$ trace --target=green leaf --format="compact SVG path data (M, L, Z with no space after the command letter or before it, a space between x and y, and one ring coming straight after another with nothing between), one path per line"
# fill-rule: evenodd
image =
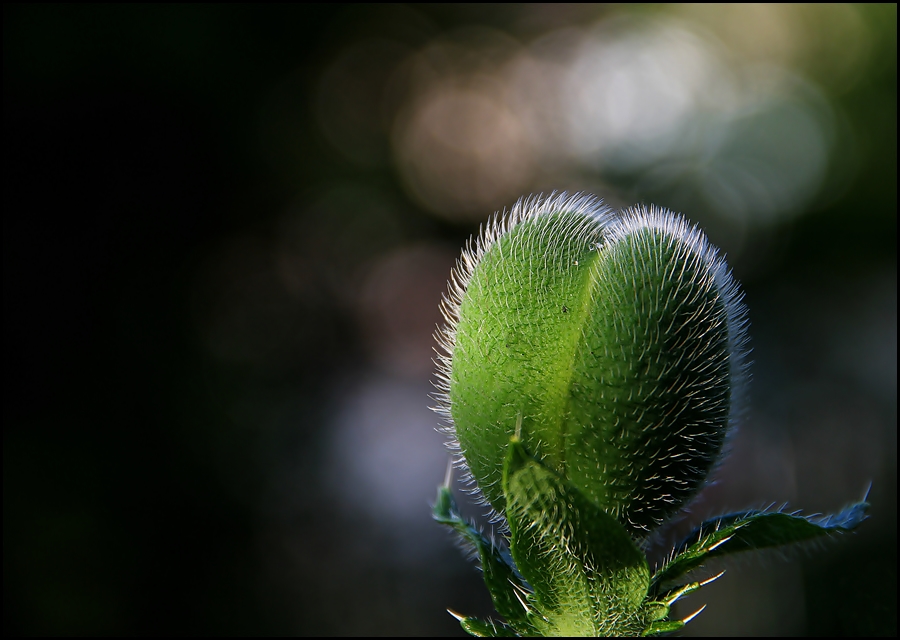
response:
M520 441L514 437L509 444L503 480L511 538L511 551L520 572L535 591L529 599L535 609L534 624L543 636L579 636L638 635L646 626L642 607L649 583L649 570L644 556L623 527L611 516L605 513L570 483L529 455Z
M435 520L452 528L474 547L480 558L485 583L492 597L495 609L517 630L522 634L530 634L535 631L526 614L526 610L522 603L529 592L519 578L507 553L491 541L487 540L478 530L461 517L449 486L439 486L436 502L433 509L433 516ZM474 635L478 635L466 627L466 620L473 622L475 618L460 618L461 624ZM474 630L480 624L496 625L496 623L470 622Z
M866 518L867 501L851 505L835 515L808 517L781 512L747 511L720 516L704 522L676 547L669 562L654 575L650 593L656 593L661 587L671 584L680 577L697 568L711 558L756 549L768 548L813 540L825 536L831 536L852 530Z
M463 629L471 635L477 637L518 637L515 629L503 623L491 620L484 621L476 618L460 616L453 614L459 621Z
M685 626L684 622L680 620L668 621L670 620L662 620L664 621L653 622L642 634L642 636L652 636L661 635L674 632L679 630Z

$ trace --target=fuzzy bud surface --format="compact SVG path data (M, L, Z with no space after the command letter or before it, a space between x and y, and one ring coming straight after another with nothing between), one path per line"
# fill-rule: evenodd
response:
M440 356L438 401L461 460L486 500L501 516L506 508L501 479L504 459L512 435L517 435L532 455L567 479L602 510L616 518L633 536L642 537L685 505L699 490L718 458L737 413L746 374L746 312L730 270L702 233L675 213L653 207L635 207L617 214L590 196L522 199L505 217L496 217L465 250L451 277L450 292L442 307L448 324L437 334L445 352Z

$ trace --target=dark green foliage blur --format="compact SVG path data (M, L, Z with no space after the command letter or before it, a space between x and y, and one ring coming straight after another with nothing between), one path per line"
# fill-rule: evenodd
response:
M672 540L711 513L765 506L764 498L829 513L859 498L871 480L871 518L857 534L792 555L737 565L744 578L709 586L709 609L691 625L698 634L896 635L896 5L862 6L849 14L740 18L757 38L742 41L697 7L521 6L104 6L3 4L3 635L160 634L463 635L446 607L485 617L492 609L480 577L431 518L428 505L447 465L430 412L432 338L441 292L459 248L487 217L528 193L558 189L590 191L618 206L646 201L683 212L724 249L747 294L754 363L750 411L715 484L672 530ZM575 74L556 88L566 99L606 72L590 66L591 42L602 43L604 61L640 41L648 52L669 37L690 60L741 68L727 77L760 91L758 99L679 94L687 107L652 120L675 123L647 145L642 128L619 137L645 103L638 96L626 112L580 112L582 126L541 147L564 123L541 101L564 68ZM628 79L611 74L608 91L628 98ZM681 616L704 603L690 598ZM665 535L650 553L665 554Z

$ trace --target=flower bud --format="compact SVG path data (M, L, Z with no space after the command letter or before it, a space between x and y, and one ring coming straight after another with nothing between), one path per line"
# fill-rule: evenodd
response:
M438 409L444 415L461 458L485 498L500 515L506 507L500 478L510 437L517 433L530 454L570 481L581 492L636 536L642 536L680 509L698 491L718 458L737 411L745 377L746 310L727 266L700 231L675 214L653 207L635 207L617 215L593 197L559 197L522 199L506 217L496 217L464 251L451 276L449 292L441 307L448 323L437 336L446 353L440 355Z

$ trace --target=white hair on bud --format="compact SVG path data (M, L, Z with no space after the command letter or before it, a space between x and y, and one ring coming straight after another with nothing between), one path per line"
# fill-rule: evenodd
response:
M749 322L747 308L743 301L743 293L726 262L697 225L692 225L682 216L664 208L652 205L636 205L623 210L620 215L606 230L608 247L628 236L641 230L656 229L683 243L689 251L702 261L711 277L725 309L729 358L730 409L723 448L716 462L707 474L708 478L713 476L719 464L726 456L729 443L746 411L749 382ZM688 504L683 504L682 509L688 508Z
M607 228L609 242L614 242L640 229L659 229L682 241L703 261L712 277L726 310L731 384L732 423L745 412L746 393L749 380L749 321L747 308L743 301L744 295L725 260L696 225L692 225L680 215L656 205L637 205L625 209L619 218Z
M450 383L452 360L461 305L473 273L485 254L503 237L519 224L554 212L567 211L584 215L586 224L594 224L602 228L611 223L615 217L612 209L595 196L582 193L569 194L552 192L548 197L541 194L520 198L510 211L496 212L485 225L481 226L477 237L470 237L450 274L447 293L443 294L439 308L446 323L434 333L439 349L435 349L436 380L434 384L436 391L432 397L436 404L433 409L445 423L438 429L449 438L446 444L453 457L453 465L460 470L463 483L467 486L466 491L477 498L479 503L489 507L491 521L504 522L503 516L494 511L481 492L474 479L462 454L451 414Z
M729 406L726 442L744 411L748 376L747 312L740 289L726 263L702 232L679 215L661 207L637 205L616 213L595 196L579 193L570 195L564 193L521 197L510 211L497 212L479 231L478 236L469 239L450 274L447 291L442 297L440 308L445 324L436 330L436 392L432 397L436 404L433 409L443 420L439 430L449 438L446 445L452 454L452 464L459 470L467 492L475 496L479 502L488 508L491 521L505 523L503 516L495 511L476 482L462 453L451 412L450 388L453 356L461 307L469 284L479 263L498 241L520 224L552 213L569 212L582 215L584 222L573 231L599 232L601 242L597 248L602 251L614 245L628 236L643 230L659 230L682 245L688 253L705 266L725 309L729 364Z

